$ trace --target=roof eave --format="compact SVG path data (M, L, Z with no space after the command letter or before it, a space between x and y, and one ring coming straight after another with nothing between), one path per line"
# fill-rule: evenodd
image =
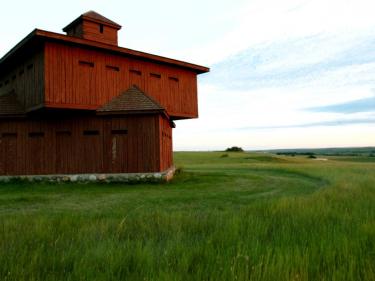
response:
M22 47L25 45L33 38L37 35L38 29L35 29L31 32L23 39L6 53L0 60L0 65L7 59L20 49Z
M116 46L94 41L69 36L62 34L46 31L38 29L35 29L30 33L9 51L0 59L0 65L30 41L35 38L41 38L47 40L47 39L61 41L68 43L87 46L94 48L102 49L142 59L165 64L171 65L188 69L193 71L198 74L206 73L210 71L210 68L186 62L169 58L147 53L126 48Z
M26 114L22 113L18 114L0 114L0 119L4 119L17 118L26 118L27 116Z
M36 35L48 39L63 41L69 43L88 46L95 48L102 49L119 53L126 54L126 55L153 61L185 68L192 70L198 74L206 73L211 70L207 67L206 67L174 59L152 54L113 45L95 41L69 36L62 34L47 31L36 29Z
M164 112L166 110L118 110L108 111L102 110L100 111L96 111L96 114L99 115L127 115L144 114L159 114Z

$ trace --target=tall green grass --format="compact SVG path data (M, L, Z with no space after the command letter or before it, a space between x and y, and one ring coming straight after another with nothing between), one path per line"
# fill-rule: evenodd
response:
M222 153L175 153L175 163L184 169L170 184L111 185L99 184L32 184L12 183L0 185L0 280L375 280L375 164L332 160L324 162L296 157L278 157L266 154L228 153L229 157L220 157Z

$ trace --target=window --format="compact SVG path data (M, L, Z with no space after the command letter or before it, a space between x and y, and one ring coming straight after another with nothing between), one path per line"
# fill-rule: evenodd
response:
M128 131L127 129L115 129L111 131L112 134L117 135L125 135L129 132Z
M106 65L106 69L109 70L115 71L118 72L120 71L120 68L116 66Z
M176 82L179 82L179 79L175 77L169 77L169 80Z
M83 130L83 135L88 136L90 136L99 135L99 131L97 130L85 130L84 132Z
M24 74L24 70L22 68L19 73L20 76Z
M142 73L142 72L138 70L131 69L129 70L131 74L139 75L139 77Z
M31 132L28 134L30 138L33 138L44 137L44 132Z
M101 24L99 26L100 33L102 34L104 31L104 26L105 25Z
M156 78L160 79L161 77L161 75L156 73L150 73L150 77Z
M94 67L94 63L93 62L83 61L79 61L79 65L89 67Z
M70 133L72 132L67 130L64 130L60 131L56 131L56 136L69 136L73 135Z
M3 133L2 136L4 138L15 138L17 137L17 133L13 132L5 132L7 133Z
M27 70L31 70L33 68L33 64L30 64L27 66Z

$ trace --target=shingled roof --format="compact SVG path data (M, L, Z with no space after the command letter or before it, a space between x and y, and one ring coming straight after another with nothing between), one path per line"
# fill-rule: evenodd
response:
M10 93L5 95L0 96L0 117L13 116L20 116L25 115L25 111L23 107L19 102L17 99L16 94L13 92Z
M113 21L101 15L96 12L91 10L83 14L76 19L64 28L63 27L63 31L66 31L71 27L77 23L84 19L94 21L100 23L106 24L114 27L115 28L120 29L121 27L122 26Z
M114 98L106 104L98 109L97 108L97 113L102 114L127 114L134 113L157 112L164 112L164 108L159 104L143 92L136 86L134 85L120 95Z

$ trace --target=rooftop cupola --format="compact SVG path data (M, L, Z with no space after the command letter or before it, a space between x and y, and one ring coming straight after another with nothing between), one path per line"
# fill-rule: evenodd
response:
M83 14L76 19L64 28L63 31L67 33L68 36L72 36L89 40L95 41L118 46L118 38L117 34L121 27L120 25L116 23L93 11L90 11Z

